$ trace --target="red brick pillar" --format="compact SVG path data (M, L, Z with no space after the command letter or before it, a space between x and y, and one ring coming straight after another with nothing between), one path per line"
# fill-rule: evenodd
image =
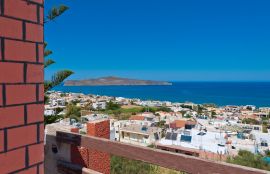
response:
M43 174L43 163L44 155L43 140L44 135L43 112L44 90L43 81L44 81L43 72L43 0L0 0L0 174L11 173L36 173Z
M109 174L110 172L110 154L109 154L92 149L88 149L89 151L89 168L96 171L106 174ZM110 137L110 121L108 120L102 120L104 121L99 121L89 122L87 125L87 135L104 138L109 139Z
M77 164L84 167L88 167L89 159L89 155L88 150L87 148L73 145L71 145L71 152L70 150L71 161L72 163ZM79 128L73 128L72 127L71 132L75 133L79 133Z

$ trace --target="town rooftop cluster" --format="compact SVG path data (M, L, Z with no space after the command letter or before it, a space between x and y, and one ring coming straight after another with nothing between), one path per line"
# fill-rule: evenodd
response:
M213 104L175 103L164 101L155 101L114 97L94 95L86 95L78 93L65 93L54 91L48 93L49 100L45 107L45 113L49 118L53 115L62 115L64 118L57 120L56 124L58 128L68 126L79 128L81 133L87 132L87 128L86 123L105 119L110 120L110 140L127 143L140 146L146 146L179 153L215 160L226 160L228 156L236 156L239 150L247 150L253 153L259 153L263 154L266 150L269 150L270 140L268 122L270 107L262 107L258 108L252 105L242 106L222 106L218 107ZM131 113L127 119L117 119L114 114L107 113L108 103L114 103L127 110L137 108L144 108L143 112L137 112ZM73 103L76 107L81 108L80 113L80 120L65 118L66 114L66 108L69 103ZM50 129L51 125L45 128Z

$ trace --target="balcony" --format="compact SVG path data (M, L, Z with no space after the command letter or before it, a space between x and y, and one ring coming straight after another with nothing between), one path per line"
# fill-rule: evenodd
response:
M129 159L140 161L179 171L182 171L186 173L194 173L207 174L211 173L228 174L257 174L268 173L266 171L220 162L207 160L192 156L156 149L132 145L115 141L111 141L107 139L99 138L91 136L81 135L80 134L62 131L56 131L56 133L51 135L46 135L45 158L45 169L46 173L56 173L71 174L96 174L100 172L89 169L79 165L73 164L70 160L69 154L71 146L77 146L92 149L112 155L123 157Z

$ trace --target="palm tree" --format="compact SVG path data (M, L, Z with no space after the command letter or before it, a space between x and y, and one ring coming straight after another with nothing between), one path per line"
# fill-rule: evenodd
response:
M60 84L67 78L74 73L70 70L62 70L57 72L50 78L52 79L48 80L45 80L44 85L44 87L45 93L50 90L56 86ZM59 5L61 6L51 8L51 9L46 16L44 20L44 24L49 23L47 22L53 21L58 17L62 15L63 13L69 9L70 8L64 5ZM56 62L52 59L47 57L51 55L52 55L53 52L51 50L47 49L47 45L48 45L45 41L44 46L44 56L45 60L44 63L44 68L46 68L51 65L55 63ZM47 99L47 98L45 95L45 103Z
M44 83L44 91L45 95L44 100L45 104L48 100L48 97L46 96L46 92L50 90L56 86L60 84L67 78L74 73L70 70L62 70L57 72L50 78L52 79L48 80L45 80ZM63 13L69 9L70 8L64 5L59 5L61 6L51 8L51 9L45 17L44 22L44 24L49 23L47 22L53 21L58 17L62 15ZM51 54L53 53L51 50L47 49L47 45L48 45L45 41L44 46L44 60L45 58L44 64L44 68L46 68L51 65L55 63L55 61L47 56L53 55ZM46 116L44 120L45 120L45 125L48 124L56 122L60 117L61 116Z

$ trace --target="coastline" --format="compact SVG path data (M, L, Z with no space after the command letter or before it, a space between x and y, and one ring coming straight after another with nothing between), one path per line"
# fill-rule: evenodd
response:
M165 81L146 80L138 79L133 79L120 77L114 76L105 76L107 77L94 78L90 79L78 80L68 80L64 82L64 85L67 86L124 86L129 86L146 85L172 85L172 83Z
M109 86L169 86L173 85L173 83L163 84L108 84L98 85L92 84L94 85L88 84L89 85L79 84L76 85L66 84L64 82L63 86L94 86L98 87Z
M258 107L265 107L270 106L270 82L172 82L173 85L153 85L119 86L115 85L97 86L65 86L61 85L53 89L59 91L77 93L91 94L105 96L121 97L130 98L138 98L144 100L151 100L164 101L179 102L183 103L189 101L196 103L214 103L219 106L234 105L254 105Z

